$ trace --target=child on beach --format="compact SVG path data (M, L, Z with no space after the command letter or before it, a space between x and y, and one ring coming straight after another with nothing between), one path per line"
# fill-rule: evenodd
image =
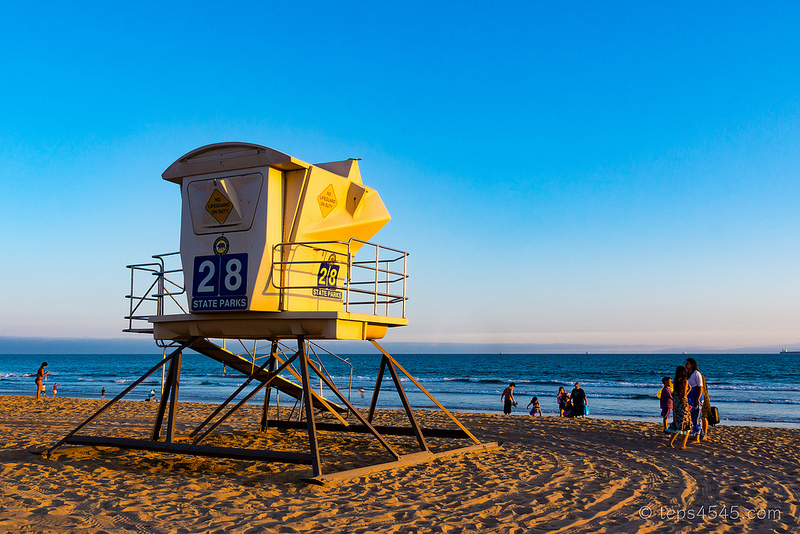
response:
M658 395L660 400L661 414L663 421L663 427L665 433L667 431L668 423L668 418L673 408L672 387L672 382L669 376L662 379L663 386Z
M53 384L52 391L52 396L55 397L56 397L57 393L58 384L56 383L57 384Z
M534 396L529 403L526 408L531 407L529 414L534 417L538 411L539 416L543 416L538 399L538 397Z
M571 415L571 401L569 396L565 391L564 387L560 387L557 396L557 401L559 408L559 417L565 417Z

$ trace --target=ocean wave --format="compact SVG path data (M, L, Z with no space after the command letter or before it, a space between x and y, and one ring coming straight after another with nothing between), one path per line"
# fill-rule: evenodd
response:
M779 404L796 405L800 405L800 399L755 399L729 400L725 399L720 402L739 403L745 403L768 404Z
M0 378L5 378L9 379L18 378L24 378L35 377L37 373L18 373L8 372L0 373Z
M708 386L710 391L717 390L749 391L800 391L800 385L777 384L761 385L726 384L716 384L709 382Z

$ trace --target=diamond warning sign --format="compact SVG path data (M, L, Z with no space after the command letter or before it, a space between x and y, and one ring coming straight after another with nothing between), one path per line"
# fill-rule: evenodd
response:
M218 189L215 188L210 197L205 207L208 213L209 213L221 224L225 222L233 208L231 201Z
M337 201L332 183L317 197L318 202L323 218L327 217L336 206Z

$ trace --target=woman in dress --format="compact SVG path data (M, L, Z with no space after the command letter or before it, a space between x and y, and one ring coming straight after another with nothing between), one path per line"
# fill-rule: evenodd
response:
M673 382L673 421L667 429L667 432L673 434L667 446L673 447L673 444L679 434L684 436L681 448L685 448L692 425L690 410L687 398L690 389L688 383L686 370L684 366L677 366L675 376Z

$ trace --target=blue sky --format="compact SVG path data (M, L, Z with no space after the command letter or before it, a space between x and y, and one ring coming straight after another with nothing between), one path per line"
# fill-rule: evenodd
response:
M529 2L354 3L304 2L83 3L79 5L31 2L1 8L0 158L4 252L1 262L0 336L121 338L129 264L179 248L179 189L159 176L175 159L199 146L220 141L243 141L266 145L312 163L359 158L364 182L378 191L394 218L373 241L410 252L409 327L390 332L387 342L566 344L583 347L728 348L747 346L800 347L800 258L797 235L800 217L800 50L796 40L800 6L792 2L751 3Z

